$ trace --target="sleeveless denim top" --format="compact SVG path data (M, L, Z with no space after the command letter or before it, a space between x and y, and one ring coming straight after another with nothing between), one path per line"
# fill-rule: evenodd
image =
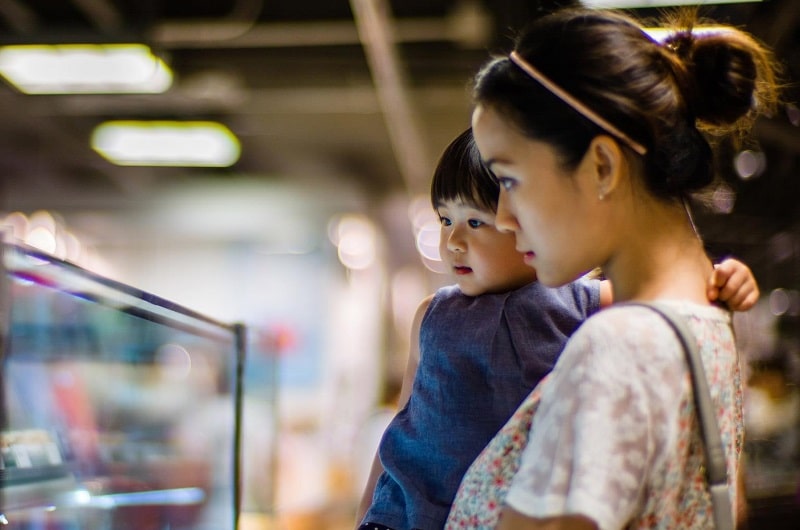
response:
M535 282L512 292L471 297L462 294L457 286L444 287L435 294L422 320L420 334L420 360L409 401L390 423L380 441L379 454L384 471L377 481L372 503L363 521L385 525L396 530L431 530L443 528L456 491L467 468L540 380L549 373L568 338L587 317L599 308L599 281L583 279L560 288L547 288Z

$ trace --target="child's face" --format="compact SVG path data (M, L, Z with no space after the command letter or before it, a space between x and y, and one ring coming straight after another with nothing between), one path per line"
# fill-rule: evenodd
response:
M518 288L535 280L537 275L532 268L524 264L522 255L515 250L516 243L513 233L498 231L495 225L495 215L493 211L479 208L461 201L448 200L438 204L437 213L441 221L439 252L443 260L454 274L457 283L464 294L472 296L488 293L503 292Z

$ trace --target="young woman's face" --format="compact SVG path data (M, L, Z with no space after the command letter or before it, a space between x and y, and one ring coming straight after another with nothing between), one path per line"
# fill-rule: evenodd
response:
M495 213L489 210L481 209L458 200L449 200L438 204L437 213L441 222L439 247L441 256L454 275L457 283L464 294L472 296L488 293L509 291L536 280L536 274L534 270L524 264L522 257L515 249L515 238L513 232L499 232L495 225Z
M602 244L602 226L596 226L600 220L591 216L598 199L596 187L590 184L588 163L584 160L574 172L567 173L560 165L555 152L548 144L531 140L518 131L500 114L490 107L477 106L473 114L473 134L482 157L500 181L500 199L495 223L499 229L513 232L516 236L516 249L524 255L524 262L535 268L539 281L547 285L556 286L568 283L600 263L592 263L592 246Z

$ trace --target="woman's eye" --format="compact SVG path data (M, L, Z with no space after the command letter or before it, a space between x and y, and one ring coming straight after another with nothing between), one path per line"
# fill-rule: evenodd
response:
M476 219L471 219L467 222L471 228L477 228L485 224L483 221Z
M499 177L498 180L499 186L508 191L509 190L514 186L514 180L506 177Z

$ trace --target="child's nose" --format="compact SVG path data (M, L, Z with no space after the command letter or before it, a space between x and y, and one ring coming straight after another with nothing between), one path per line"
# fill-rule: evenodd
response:
M447 247L449 251L454 252L462 252L466 249L466 244L463 236L463 232L459 229L455 228L450 234L447 239Z

